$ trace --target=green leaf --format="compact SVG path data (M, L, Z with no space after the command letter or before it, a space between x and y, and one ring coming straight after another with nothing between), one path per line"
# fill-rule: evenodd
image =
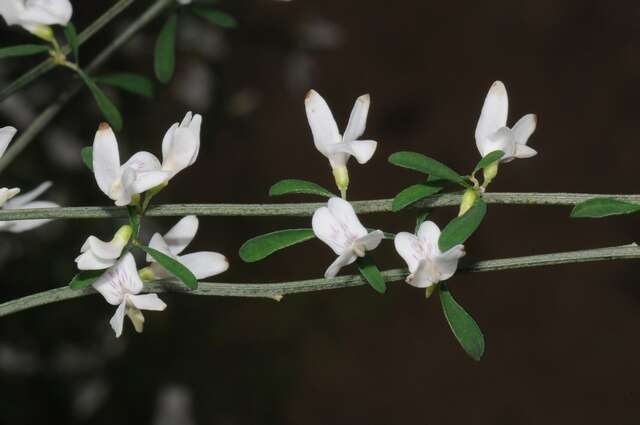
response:
M426 197L437 193L441 191L443 187L439 186L422 184L416 184L406 188L396 195L392 204L392 211L397 212L418 201Z
M100 76L95 78L95 82L101 84L112 86L135 94L150 98L152 98L154 94L154 89L153 82L149 79L143 76L132 73L124 73L114 73Z
M431 209L427 209L421 212L420 212L416 218L415 234L417 234L420 227L426 220L431 212Z
M597 218L616 215L628 214L638 212L640 211L640 204L636 204L610 198L594 198L580 203L575 206L571 213L571 218Z
M92 285L106 270L89 270L87 271L82 271L75 275L71 282L69 284L70 288L75 290L82 289Z
M69 22L67 26L64 29L64 33L67 40L73 52L75 63L78 64L79 62L79 43L76 29L73 23Z
M450 292L446 284L441 283L439 289L440 300L445 317L454 335L466 353L474 360L480 361L485 351L485 340L481 330L473 318L456 301Z
M195 7L191 9L195 14L215 25L224 28L233 28L237 27L237 23L236 19L232 16L228 14L218 10L199 7Z
M292 179L285 179L276 183L270 188L269 193L270 196L279 196L287 194L312 194L330 198L336 196L332 193L318 184L304 180Z
M392 154L389 158L389 162L395 165L417 171L444 179L465 187L469 187L467 181L456 172L447 166L436 160L415 152L407 152L405 151Z
M113 103L86 73L81 70L76 70L86 85L92 93L96 102L104 117L115 130L120 130L122 127L122 117L117 107Z
M463 215L452 220L443 230L438 240L439 249L444 253L456 245L464 243L480 225L485 216L487 208L486 204L482 199L478 199L473 206Z
M178 261L163 253L150 247L141 245L136 245L147 253L157 262L169 272L179 279L189 288L194 290L197 289L198 285L197 279L190 270Z
M22 44L24 45L19 45L2 48L0 48L0 59L8 58L13 57L20 57L33 55L50 51L49 50L49 47L45 45L29 44Z
M154 61L154 68L157 79L163 83L168 83L171 79L174 73L175 65L175 45L177 22L177 14L172 14L166 22L160 32L155 46Z
M277 251L308 240L315 237L312 229L290 229L277 231L255 237L247 241L240 247L239 254L242 260L246 262L255 262L263 259Z
M493 151L488 154L481 159L477 164L474 169L473 174L482 169L501 159L505 154L502 150L496 150L498 151Z
M138 237L140 228L140 214L136 205L132 205L127 206L129 221L132 228L132 234L131 239L135 241Z
M81 156L84 163L90 171L94 172L93 171L93 150L92 146L86 146L88 147L83 147L81 150Z
M386 284L383 276L380 271L377 267L373 262L370 256L366 255L365 256L357 259L357 263L359 270L362 275L367 281L373 289L382 294L386 293Z

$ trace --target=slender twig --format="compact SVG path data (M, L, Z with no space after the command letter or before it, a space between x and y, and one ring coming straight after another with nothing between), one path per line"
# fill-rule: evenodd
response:
M19 136L8 148L0 160L0 171L4 170L34 139L49 123L69 100L78 93L84 84L78 80L72 83L72 86L60 95L57 100L47 107L31 124L28 129ZM141 15L123 32L116 38L97 56L93 60L84 70L90 74L100 66L135 34L159 14L167 7L175 2L175 0L157 0L154 4Z
M82 45L90 39L106 25L134 2L136 0L120 0L93 22L84 30L78 36L78 44ZM25 86L47 72L54 68L56 64L52 58L48 58L30 70L14 81L0 92L0 103ZM66 55L71 51L70 46L64 46L62 52Z
M329 279L317 279L277 283L218 283L200 282L198 290L190 290L176 282L165 281L145 285L144 291L153 293L168 292L204 296L259 297L280 301L284 295L346 288L365 285L366 281L360 275L350 275ZM633 259L640 258L640 248L635 244L622 246L512 258L473 262L462 266L460 270L464 272L483 272L535 267L573 263ZM0 304L0 317L7 316L22 311L45 305L89 295L97 293L91 288L75 290L65 286L31 295ZM383 272L386 282L395 282L403 280L408 272L403 269L392 269Z
M149 207L145 215L160 217L182 216L192 214L202 216L311 216L315 210L324 205L324 203L283 203L279 204L168 204ZM569 206L594 198L613 198L633 202L640 202L640 195L596 194L562 193L484 193L483 198L486 203L516 205L546 205ZM123 207L103 206L105 207L77 207L5 210L0 210L0 221L35 219L87 219L128 217L127 210ZM407 208L409 209L432 208L436 207L457 206L460 202L460 194L444 194L428 197ZM392 212L392 199L380 199L376 200L356 201L351 202L356 212L361 214L385 212Z

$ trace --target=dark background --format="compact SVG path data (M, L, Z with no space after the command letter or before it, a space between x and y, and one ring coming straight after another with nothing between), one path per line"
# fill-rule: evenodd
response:
M162 294L169 307L164 313L148 313L145 333L136 335L127 321L124 336L116 340L107 322L115 310L97 295L43 307L0 319L0 424L64 423L247 424L565 423L638 423L639 298L636 261L628 261L457 275L449 283L457 298L478 321L487 339L487 353L479 364L469 359L456 343L442 315L437 299L424 300L423 292L399 282L383 297L366 287L285 297L282 302ZM492 191L638 193L638 99L640 95L639 4L631 1L505 1L479 2L258 0L221 3L241 23L236 30L222 31L184 13L180 16L177 74L168 86L158 86L154 101L111 91L125 117L125 129L118 135L123 158L142 148L159 154L162 134L190 108L205 115L199 161L174 179L156 202L271 202L267 188L281 178L305 178L331 188L333 183L327 161L314 149L303 108L304 92L313 87L327 99L342 129L357 95L370 92L372 104L365 136L380 141L377 153L366 166L351 165L350 199L389 198L421 177L390 165L385 158L399 149L423 152L466 173L479 158L472 136L484 97L493 80L504 80L510 94L510 125L524 113L537 112L540 126L529 142L540 155L502 166ZM637 216L596 220L570 220L568 207L491 206L485 223L466 245L470 259L488 259L626 244L637 238ZM87 91L76 97L2 177L2 185L29 188L48 178L56 184L46 197L67 206L110 204L80 161L79 148L90 144L100 117ZM109 220L59 221L29 233L0 239L1 301L65 285L75 272L73 259L89 233L107 239L119 224ZM276 229L310 225L309 218L202 218L200 232L189 251L214 250L228 255L232 269L213 280L232 282L294 280L321 276L335 255L319 241L308 242L253 264L243 264L236 252L245 239ZM72 77L58 69L0 105L0 123L23 130ZM107 71L133 71L152 76L152 45L166 15L146 28L103 68ZM151 2L140 0L80 51L85 64ZM411 229L415 220L411 213L362 216L365 225L393 232ZM76 25L82 29L113 2L74 0ZM3 86L30 66L30 60L2 61L0 75ZM388 241L374 253L381 267L397 267L403 264ZM23 31L0 28L1 45L32 41ZM145 219L144 235L168 229L177 219ZM442 226L455 215L455 209L440 209L432 217Z

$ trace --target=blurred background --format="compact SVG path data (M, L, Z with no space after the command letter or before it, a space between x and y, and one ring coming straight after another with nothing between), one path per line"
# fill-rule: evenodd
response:
M98 295L55 304L0 319L0 423L137 424L404 424L419 421L445 424L636 423L638 416L640 293L637 262L626 261L454 276L449 286L485 332L488 350L480 364L468 359L449 330L436 297L425 301L423 291L398 282L383 298L367 287L285 297L281 302L162 294L169 307L162 313L148 313L145 332L138 336L127 321L123 337L117 340L107 322L115 310ZM525 113L538 113L539 126L529 143L540 155L502 166L492 191L638 193L640 67L640 4L630 1L552 0L483 2L242 0L221 2L218 6L238 19L239 27L227 31L186 13L179 13L176 76L150 100L110 90L126 121L118 136L123 157L142 149L159 154L163 133L189 109L203 114L202 145L197 163L178 175L155 201L161 203L274 202L268 196L269 185L283 178L302 178L333 188L328 162L314 149L303 106L304 94L312 87L326 98L343 129L356 96L370 92L372 103L365 137L380 141L377 153L366 166L351 166L350 200L390 198L421 176L389 165L386 157L399 150L420 151L467 173L479 158L472 136L484 97L493 80L504 80L510 95L510 125ZM490 206L486 222L466 245L470 259L488 259L627 244L637 239L638 216L593 220L569 220L569 207ZM2 176L2 185L28 189L49 178L55 185L44 198L69 206L110 204L80 160L79 148L90 144L101 117L88 91L82 91ZM0 238L0 302L66 284L76 272L74 259L89 233L107 240L119 224L116 220L56 221L29 233ZM243 264L236 253L243 240L284 227L310 227L310 218L203 218L191 251L214 250L229 256L231 269L213 280L228 282L280 281L320 277L335 255L317 239L289 249L256 264ZM71 82L71 73L56 69L0 105L0 125L13 125L21 131ZM103 67L103 71L130 71L153 77L153 45L167 14L152 22ZM80 50L85 64L152 3L140 0ZM413 213L363 215L364 225L395 232L414 228ZM76 27L83 29L114 1L74 1ZM37 62L36 58L1 61L0 82L3 87ZM388 241L373 254L381 269L403 265ZM1 26L1 45L33 42L23 31ZM143 236L166 231L178 219L144 219ZM456 214L452 208L437 210L431 217L442 226Z

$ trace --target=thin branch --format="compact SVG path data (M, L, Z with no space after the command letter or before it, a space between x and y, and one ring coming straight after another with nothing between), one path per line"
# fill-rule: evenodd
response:
M145 285L145 292L157 293L166 292L205 296L219 296L268 298L280 301L284 295L361 286L367 284L359 274L328 279L317 279L277 283L218 283L200 282L198 290L190 290L176 282L159 282ZM636 243L622 246L539 255L473 262L461 267L460 272L484 272L586 262L634 259L640 258L640 248ZM73 290L66 286L35 294L0 304L0 317L41 306L98 293L92 288ZM408 272L403 269L392 269L383 272L386 282L395 282L403 280Z
M78 35L78 42L81 46L90 39L106 25L117 16L132 4L135 0L120 0L99 17ZM56 66L52 58L49 58L37 65L14 81L0 92L0 103L25 86L39 77L52 69ZM63 53L68 54L71 50L69 46L64 46Z
M192 214L202 216L310 216L317 209L326 203L282 203L280 204L168 204L149 207L145 215L149 216L164 217L182 216ZM488 203L514 205L546 205L571 206L592 198L611 198L640 203L640 195L598 194L556 193L485 193L482 198ZM123 207L105 206L101 207L73 207L9 210L0 210L0 221L36 219L87 219L127 217L127 210ZM442 194L426 198L408 208L412 209L458 206L460 202L460 194ZM392 199L380 199L376 200L356 201L351 202L356 212L361 214L387 212L392 212Z
M61 94L56 101L47 107L32 123L27 130L20 135L8 148L4 154L0 159L0 172L4 170L35 138L50 122L59 112L67 102L83 88L83 83L78 80L73 83L71 87ZM175 0L157 0L154 4L141 15L123 32L108 45L85 69L86 73L91 73L104 63L114 53L142 28L157 16L167 7L175 2Z

